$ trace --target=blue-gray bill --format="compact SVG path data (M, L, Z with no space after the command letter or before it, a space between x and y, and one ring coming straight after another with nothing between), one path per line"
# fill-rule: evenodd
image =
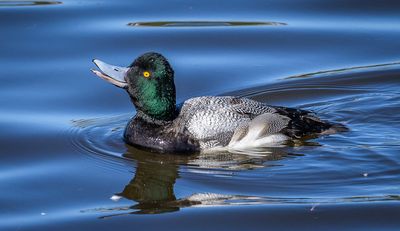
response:
M122 88L126 88L127 84L125 80L125 76L129 68L116 66L108 64L102 61L97 59L93 59L93 62L100 70L91 69L91 71L99 77L113 84L118 87Z

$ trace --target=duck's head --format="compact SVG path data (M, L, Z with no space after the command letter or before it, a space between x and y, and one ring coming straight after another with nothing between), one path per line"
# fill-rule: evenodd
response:
M150 52L142 55L135 59L131 65L127 67L120 67L111 65L96 59L93 60L94 64L101 70L92 70L96 75L118 87L125 89L128 93L137 110L142 112L154 119L161 120L170 120L174 119L176 110L176 100L174 78L174 73L166 58L157 53Z

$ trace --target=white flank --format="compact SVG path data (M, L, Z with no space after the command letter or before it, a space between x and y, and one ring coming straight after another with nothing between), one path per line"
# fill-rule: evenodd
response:
M256 136L255 132L251 131L250 131L248 135L247 135L242 139L238 141L231 141L228 145L228 149L239 150L248 149L246 148L267 147L275 147L280 146L283 142L288 140L288 137L282 134L277 134L269 135L264 137L260 137Z

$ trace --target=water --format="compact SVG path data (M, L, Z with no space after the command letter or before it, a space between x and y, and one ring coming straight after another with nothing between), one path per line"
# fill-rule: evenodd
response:
M196 229L218 230L313 229L340 229L387 230L399 228L400 154L400 22L398 1L218 1L102 1L68 1L0 1L0 164L0 230L96 230L169 229L179 230ZM123 144L122 135L125 124L136 113L125 92L95 77L90 72L92 58L98 58L113 64L127 65L138 55L148 51L158 51L169 59L175 71L178 102L194 96L207 95L239 95L276 105L296 107L315 111L321 118L345 124L351 131L311 140L301 146L258 150L250 153L220 153L212 155L157 155L138 150Z

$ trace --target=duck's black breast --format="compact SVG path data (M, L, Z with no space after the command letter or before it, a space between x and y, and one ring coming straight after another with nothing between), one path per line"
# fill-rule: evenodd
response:
M124 133L124 139L129 144L137 147L159 152L168 153L192 153L200 151L200 145L184 127L180 127L172 121L170 122L158 123L138 115L136 115L128 124Z

